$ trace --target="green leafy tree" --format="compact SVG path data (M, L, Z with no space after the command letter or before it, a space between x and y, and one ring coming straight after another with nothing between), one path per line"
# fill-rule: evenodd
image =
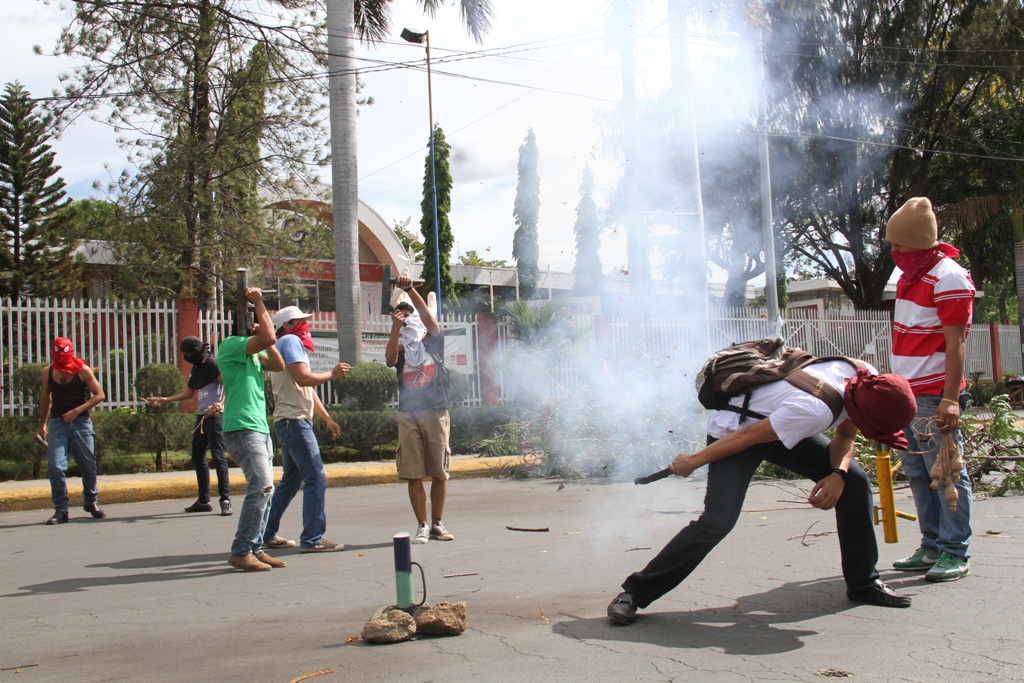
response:
M469 250L461 256L461 263L466 266L490 267L503 268L508 268L509 266L506 260L502 259L497 259L489 260L482 257L474 250Z
M588 165L585 169L580 190L581 198L577 208L577 219L574 226L574 232L576 236L576 258L573 270L575 281L574 290L585 294L597 294L604 289L604 277L598 252L600 245L600 227L596 204L593 199L594 181L593 175Z
M60 169L54 162L55 154L48 143L54 133L52 119L39 114L28 92L18 82L7 84L0 102L0 223L4 244L0 252L0 295L12 297L65 295L82 287L81 273L74 257L75 239L65 239L70 216L66 210L70 202L64 193L65 181L57 175Z
M272 236L255 216L257 184L283 177L311 178L311 165L322 161L325 141L323 102L313 94L324 81L325 30L320 9L311 6L301 13L299 2L281 2L284 12L269 14L242 0L177 0L171 3L113 3L102 0L81 0L75 3L71 22L63 31L55 51L81 62L63 79L64 93L54 100L53 111L66 122L105 103L109 108L108 121L122 134L121 143L129 152L139 172L123 174L116 188L125 217L116 244L125 246L118 257L129 266L121 286L127 296L198 296L204 304L212 297L217 275L252 263L255 256L271 252Z
M538 170L539 154L535 135L530 128L523 144L519 147L518 172L518 180L513 213L517 227L513 239L513 257L517 263L520 293L523 299L532 299L536 296L540 278L538 224L540 205L540 182Z
M454 245L454 238L448 214L451 209L451 193L453 182L450 169L449 159L451 147L446 141L443 131L440 126L436 125L433 132L434 138L434 171L436 178L437 223L441 292L442 298L446 301L452 300L456 293L450 270L451 251ZM436 292L438 277L435 271L434 230L434 209L432 189L432 166L428 143L428 153L426 157L420 227L423 240L423 262L422 277L424 281L423 292Z

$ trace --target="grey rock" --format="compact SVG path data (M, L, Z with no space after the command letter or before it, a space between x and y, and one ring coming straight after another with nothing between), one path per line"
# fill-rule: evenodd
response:
M435 606L426 610L416 618L416 626L417 632L434 635L460 635L466 628L466 602L453 603L445 602L440 602Z
M391 605L377 610L371 618L364 626L361 633L361 637L364 641L372 643L393 643L408 640L417 630L416 623L412 616Z

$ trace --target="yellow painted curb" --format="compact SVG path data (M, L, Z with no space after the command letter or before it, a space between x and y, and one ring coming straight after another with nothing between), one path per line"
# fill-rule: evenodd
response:
M159 500L193 498L196 494L196 480L194 475L178 477L132 481L100 482L100 504L112 504ZM325 469L328 487L338 487L399 483L394 463L369 463L360 465L327 465ZM503 456L505 457L461 459L451 461L450 474L453 479L480 478L508 475L515 466L529 462L521 456ZM0 512L49 509L52 504L49 486L0 491ZM235 469L230 478L232 494L243 495L247 484L243 475ZM81 488L75 486L75 480L69 480L69 508L80 507L83 503ZM275 482L280 481L281 473L275 471Z

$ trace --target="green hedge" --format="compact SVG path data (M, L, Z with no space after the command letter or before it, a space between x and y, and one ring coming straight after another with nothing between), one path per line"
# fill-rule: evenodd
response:
M181 413L176 404L166 410L120 408L109 411L93 411L91 416L96 434L96 453L101 473L120 473L121 465L135 455L189 450L195 418L195 413ZM347 410L330 405L328 410L343 432L337 441L331 441L329 432L318 417L313 423L325 462L376 460L395 457L398 436L396 414L393 410L369 411ZM18 474L18 478L38 477L41 463L45 462L47 452L31 438L38 427L38 419L28 416L7 416L0 419L0 460L15 465L4 467L5 472ZM497 430L514 420L515 412L497 405L451 408L451 446L453 454L477 454L483 440L493 438Z

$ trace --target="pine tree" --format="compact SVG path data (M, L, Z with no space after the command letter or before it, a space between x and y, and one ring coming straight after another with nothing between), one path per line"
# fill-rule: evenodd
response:
M65 181L55 174L61 169L53 163L55 155L47 141L53 136L49 120L38 115L28 92L18 82L7 84L0 102L0 230L3 234L4 248L0 250L0 295L16 298L28 296L58 296L68 294L82 287L80 271L74 258L75 241L63 239L73 212L67 209L71 201L64 196Z
M575 278L574 290L587 295L597 294L604 288L604 279L601 262L598 252L600 245L600 229L596 205L593 199L594 181L593 175L588 165L585 169L580 190L581 198L577 208L577 219L574 226L577 248L573 274Z
M451 193L453 182L449 165L450 146L446 141L443 131L439 125L435 125L434 134L434 145L437 203L437 215L440 276L442 298L447 302L455 298L455 290L450 270L450 254L455 242L448 215L451 208ZM436 291L436 279L434 262L434 241L433 234L434 224L433 203L431 183L431 158L429 150L425 162L425 172L423 190L421 229L424 244L422 277L424 281L424 295L429 292Z
M531 128L524 142L519 149L518 172L518 181L513 213L517 227L513 241L513 255L517 264L520 294L521 298L529 300L535 298L539 283L539 256L538 223L540 203L540 184L538 170L538 161L539 155L535 136Z

